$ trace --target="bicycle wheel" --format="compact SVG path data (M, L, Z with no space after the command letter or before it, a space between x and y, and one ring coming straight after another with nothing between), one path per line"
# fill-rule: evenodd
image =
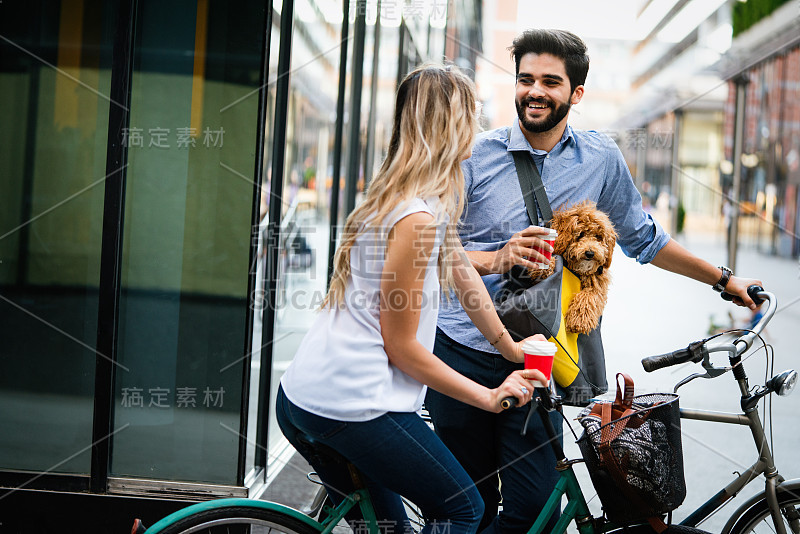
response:
M320 530L313 527L279 511L269 510L240 506L228 506L215 509L202 511L184 518L162 529L159 534L188 534L192 533L205 534L232 534L236 533L249 534L318 534Z
M754 505L738 519L731 529L730 534L761 533L774 533L775 529L767 502L763 499ZM787 532L800 533L800 493L789 491L778 493L778 499Z
M656 532L649 524L638 525L629 527L625 527L613 531L607 534L655 534ZM671 525L663 534L711 534L707 532L696 528L679 525Z

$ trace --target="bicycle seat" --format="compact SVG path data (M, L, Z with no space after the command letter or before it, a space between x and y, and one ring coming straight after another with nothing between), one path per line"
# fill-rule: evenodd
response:
M312 464L321 466L339 464L345 465L350 463L347 459L334 449L324 444L318 442L311 437L302 433L298 433L296 438L303 449L300 453Z

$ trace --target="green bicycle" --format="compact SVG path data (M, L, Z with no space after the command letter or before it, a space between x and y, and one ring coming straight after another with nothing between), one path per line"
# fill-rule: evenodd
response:
M749 296L768 303L761 321L750 330L741 330L710 338L669 354L645 358L642 363L647 371L690 362L701 364L707 373L693 375L681 381L675 389L696 378L715 378L731 371L740 387L742 414L725 414L695 410L681 410L681 417L709 421L749 426L759 455L758 462L677 525L671 525L666 534L701 534L705 531L693 528L736 495L743 487L764 474L766 479L765 490L746 502L734 512L724 529L722 534L740 534L768 532L800 534L800 479L786 481L778 473L757 407L760 400L773 393L784 395L791 391L798 375L794 370L775 375L760 388L750 389L741 360L774 314L777 307L775 296L753 285ZM369 494L356 468L350 464L350 473L357 490L347 495L336 507L326 507L319 521L302 512L275 502L244 499L223 499L195 504L165 517L147 530L147 534L218 533L246 532L251 533L328 534L356 507L365 521L354 529L360 533L381 534L380 522L376 517ZM556 457L560 478L545 507L527 534L544 534L545 525L566 498L560 518L551 533L564 534L573 522L580 534L602 534L607 533L652 534L653 528L647 523L620 525L592 515L573 468L580 460L567 460L548 415L548 410L559 409L558 400L548 389L538 388L535 410L541 418ZM714 367L708 356L715 352L727 353L732 366L725 368ZM514 403L506 398L508 408Z
M352 464L348 464L356 490L345 497L339 505L323 510L320 522L302 512L275 502L244 499L223 499L199 503L178 511L162 519L147 530L147 534L228 533L238 532L259 533L314 534L329 534L353 508L359 508L363 522L354 530L360 533L381 534L380 522L376 517L369 494L358 471ZM547 414L548 409L555 409L549 389L539 388L536 410L544 422L550 438L550 443L559 460L556 467L560 474L560 478L544 509L528 534L542 534L549 519L565 496L567 503L553 532L563 533L574 520L581 534L597 534L609 532L652 534L653 530L648 523L622 526L610 523L601 518L593 518L573 469L574 461L566 459ZM703 533L699 530L682 527L672 527L669 533ZM333 454L329 449L324 454Z

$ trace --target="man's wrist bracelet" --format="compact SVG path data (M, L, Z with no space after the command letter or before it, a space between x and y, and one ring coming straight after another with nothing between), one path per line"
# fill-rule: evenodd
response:
M498 343L500 342L500 341L507 332L507 329L504 327L500 333L498 337L494 342L490 342L491 345L494 346Z
M718 292L722 292L727 285L733 273L728 267L724 266L718 266L722 271L721 277L717 283L712 286L712 290L713 289Z

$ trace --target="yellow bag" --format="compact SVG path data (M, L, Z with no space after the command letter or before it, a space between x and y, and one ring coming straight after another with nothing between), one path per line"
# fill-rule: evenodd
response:
M554 359L553 375L557 384L563 389L561 393L565 404L585 407L593 397L608 391L606 372L600 325L588 334L570 332L566 331L564 318L572 298L581 290L580 281L576 275L564 267L562 258L556 254L553 274L542 280L532 281L526 275L514 274L507 276L506 286L499 293L495 300L498 314L514 340L520 340L535 334L542 334L557 345L557 352Z

